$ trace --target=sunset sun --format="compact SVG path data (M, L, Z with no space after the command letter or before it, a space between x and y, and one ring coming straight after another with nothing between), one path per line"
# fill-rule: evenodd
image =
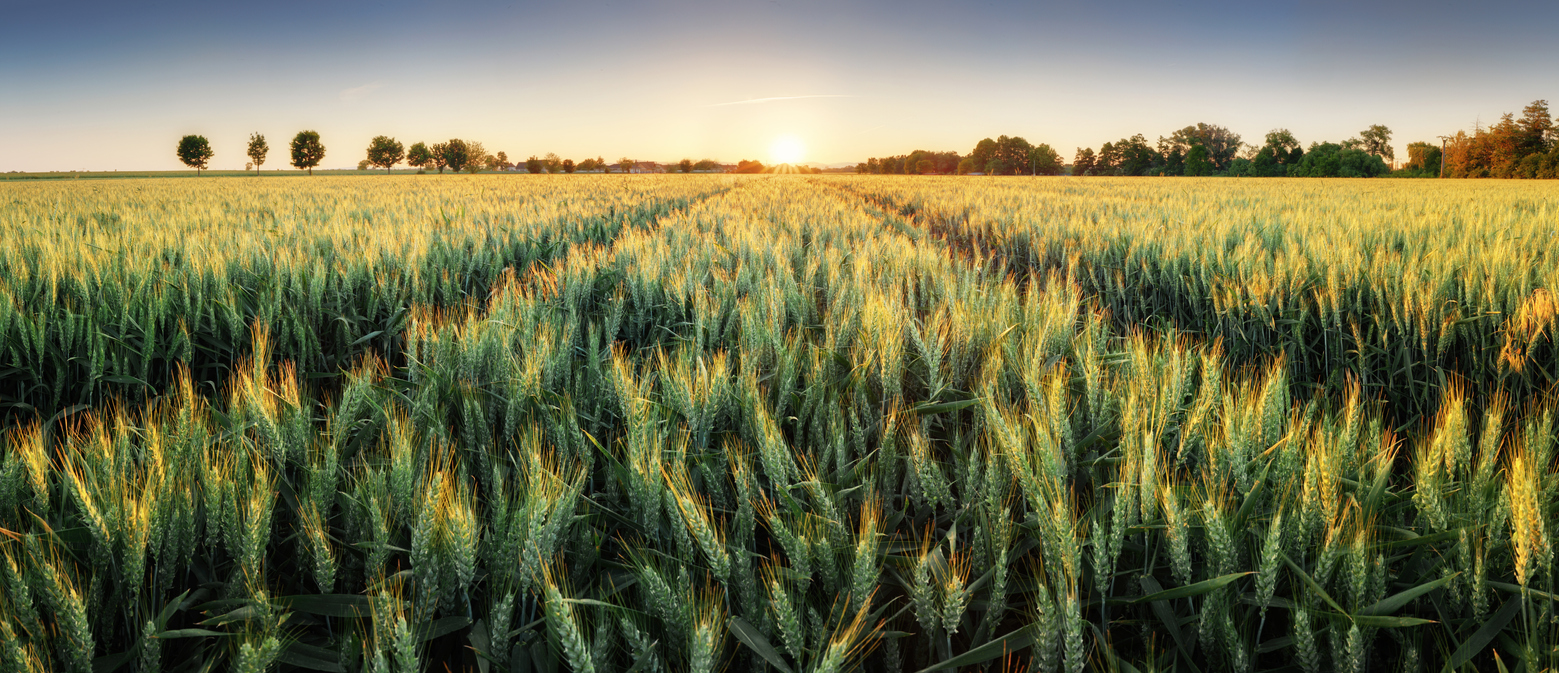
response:
M776 164L797 164L804 158L805 148L800 139L793 135L786 135L778 136L770 146L770 160Z

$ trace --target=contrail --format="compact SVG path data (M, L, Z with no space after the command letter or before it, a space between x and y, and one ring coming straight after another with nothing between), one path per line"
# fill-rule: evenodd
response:
M854 95L832 94L825 94L821 95L807 95L793 96L771 97L752 99L714 104L705 107L717 107L756 104L777 101L803 99L830 98L840 98L859 97Z

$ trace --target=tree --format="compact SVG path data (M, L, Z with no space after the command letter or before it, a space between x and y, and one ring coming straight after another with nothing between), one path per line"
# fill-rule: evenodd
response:
M684 158L678 162L678 168L681 173L691 173L693 169L693 164L692 160L688 158Z
M624 157L619 160L619 164L623 173L630 173L635 165L635 161L626 157Z
M474 141L465 141L466 151L466 163L464 167L467 173L476 173L484 168L490 168L491 164L492 158L485 150L481 143Z
M1554 141L1554 125L1546 100L1536 100L1524 108L1522 116L1518 123L1522 133L1521 152L1525 155L1548 152Z
M1439 146L1426 142L1419 141L1407 144L1408 160L1404 167L1405 170L1437 176L1440 172L1442 151Z
M1112 143L1106 142L1101 147L1095 159L1093 168L1094 174L1107 176L1118 174L1121 157L1119 152Z
M1199 144L1204 147L1216 172L1227 170L1229 163L1236 157L1242 144L1240 136L1223 127L1211 124L1200 123L1175 131L1167 141L1161 138L1160 143L1171 149L1179 148L1188 158L1191 146Z
M568 174L573 174L576 170L576 163L571 159L565 159L562 163L563 171Z
M1360 137L1358 141L1359 148L1368 154L1382 157L1387 161L1394 161L1394 151L1390 144L1390 140L1392 133L1386 126L1377 124L1369 127L1360 133Z
M251 162L258 175L261 166L265 161L269 148L264 136L258 133L252 133L247 148L247 155L251 160Z
M1073 166L1072 175L1077 176L1092 175L1092 173L1096 158L1094 151L1090 148L1079 148L1076 153Z
M431 148L430 157L430 162L438 171L441 174L448 165L447 157L448 149L448 143L437 143Z
M503 170L507 170L512 167L508 162L506 152L501 151L496 154L496 160L499 168Z
M188 166L197 170L197 174L207 168L213 153L209 143L205 137L197 135L185 135L180 141L177 147L176 153L181 162Z
M1258 177L1283 177L1293 165L1299 163L1303 156L1303 151L1299 142L1288 129L1274 129L1265 135L1263 146L1256 152L1256 156L1252 159L1251 174Z
M1118 174L1131 176L1148 175L1156 165L1161 163L1162 159L1159 153L1147 144L1145 138L1142 134L1136 134L1130 138L1122 139L1116 142L1113 147L1115 158L1114 165Z
M419 168L424 168L434 164L432 155L425 143L419 142L410 147L408 151L406 160L408 165Z
M525 163L527 171L532 174L538 174L544 171L544 164L542 160L536 156L532 154Z
M358 171L364 171L369 169L372 165L370 161L366 159L359 161L357 168Z
M987 172L987 167L996 156L998 149L998 142L989 138L985 138L978 142L969 156L973 169L967 172Z
M989 157L984 165L984 172L993 175L1008 175L1027 174L1031 172L1030 155L1034 148L1023 137L1009 137L1004 135L997 138L994 144L988 144L983 139L976 147L974 156L979 156L988 150Z
M311 130L305 130L298 133L291 142L290 146L291 154L291 162L294 167L301 170L307 170L312 176L312 169L320 164L325 154L325 149L320 140L319 134Z
M403 145L393 138L381 135L373 138L367 150L367 160L370 165L383 168L389 173L394 165L401 162L405 155Z
M704 172L715 171L720 168L718 163L711 159L704 159L695 163L693 167L694 171Z
M1524 156L1522 149L1524 142L1524 134L1511 113L1505 113L1497 124L1490 128L1485 135L1485 146L1487 154L1487 163L1491 176L1497 178L1516 178L1517 167Z
M1488 128L1478 127L1471 136L1461 131L1445 145L1443 177L1460 178L1476 178L1480 177L1515 178L1552 176L1554 162L1559 161L1559 151L1554 151L1555 130L1545 100L1539 100L1527 105L1519 122L1511 113L1504 114L1498 123Z
M562 167L562 160L557 154L549 152L544 156L542 160L548 173L556 173L560 171Z
M1030 162L1031 173L1035 175L1060 175L1062 170L1062 161L1058 153L1046 143L1034 147L1030 154Z
M469 146L465 141L455 138L439 145L436 149L442 148L439 155L444 165L452 171L457 173L466 168L471 161L471 154Z
M740 160L735 171L737 173L763 173L766 167L758 161Z
M1300 163L1290 168L1288 174L1295 177L1372 177L1386 174L1390 171L1380 156L1371 154L1359 148L1349 148L1341 144L1328 142L1312 144Z
M1186 154L1184 176L1204 176L1211 175L1214 170L1214 166L1210 158L1210 154L1206 147L1196 143Z

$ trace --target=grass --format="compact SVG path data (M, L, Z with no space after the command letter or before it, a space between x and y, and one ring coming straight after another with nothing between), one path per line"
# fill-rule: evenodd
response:
M349 670L491 669L872 671L1007 670L1476 670L1554 666L1552 519L1559 488L1554 469L1552 239L1540 235L1559 203L1540 188L1492 183L1042 179L982 181L869 177L409 178L0 185L0 402L6 405L0 452L0 654L7 670Z

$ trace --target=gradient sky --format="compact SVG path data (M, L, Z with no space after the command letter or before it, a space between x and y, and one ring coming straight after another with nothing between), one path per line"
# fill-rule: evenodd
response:
M242 169L248 133L264 132L272 147L266 168L285 168L288 140L300 129L318 130L327 149L323 167L354 167L374 134L392 135L405 143L471 138L514 159L553 151L566 158L766 160L777 135L797 135L814 163L853 162L920 149L968 152L980 138L1008 134L1052 145L1069 161L1076 149L1142 133L1151 141L1198 120L1223 125L1256 144L1269 129L1287 127L1303 142L1347 139L1374 122L1391 127L1399 160L1407 143L1490 123L1540 97L1559 105L1559 3L1552 0L1281 2L1252 1L804 2L773 0L718 2L587 0L543 4L523 2L288 1L247 4L153 0L140 3L0 0L0 171L177 169L174 147L182 134L205 134L215 150L212 168Z

